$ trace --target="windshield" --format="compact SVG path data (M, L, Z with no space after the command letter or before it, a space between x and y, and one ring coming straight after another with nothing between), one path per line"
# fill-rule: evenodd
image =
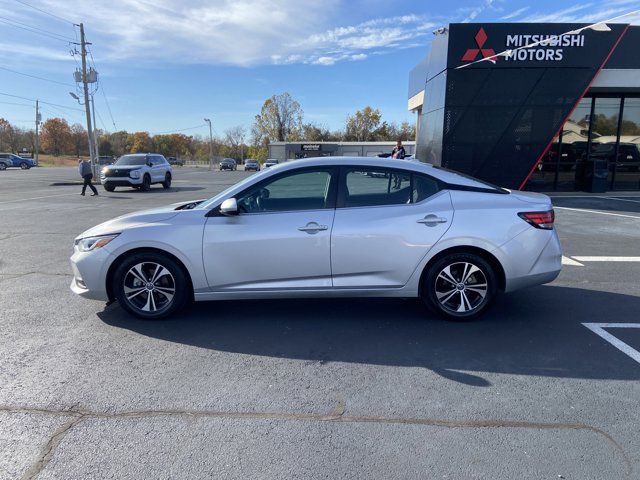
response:
M147 160L146 155L124 155L118 159L115 163L115 165L124 166L141 166L146 164Z
M226 198L231 191L237 188L241 188L246 184L256 181L256 182L260 180L263 176L268 175L268 171L264 170L257 173L246 177L241 181L237 183L232 185L220 193L198 205L198 207L201 207L205 209L209 208L209 206L222 199Z

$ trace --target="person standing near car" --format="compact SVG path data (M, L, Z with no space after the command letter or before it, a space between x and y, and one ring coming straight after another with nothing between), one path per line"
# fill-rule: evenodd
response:
M391 154L391 158L396 159L404 159L406 155L406 152L402 144L402 140L398 140L396 146L392 151Z
M81 193L82 196L84 196L86 191L88 185L93 192L91 196L97 196L98 192L91 182L93 177L92 169L90 163L81 159L79 161L79 173L84 181Z

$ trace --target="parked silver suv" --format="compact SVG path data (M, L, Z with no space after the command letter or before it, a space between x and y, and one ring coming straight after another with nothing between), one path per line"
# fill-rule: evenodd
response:
M104 167L101 172L101 182L106 191L112 192L117 187L125 186L138 188L144 191L148 191L152 184L160 183L166 189L170 188L172 179L172 167L162 154L130 154L121 156L114 164Z

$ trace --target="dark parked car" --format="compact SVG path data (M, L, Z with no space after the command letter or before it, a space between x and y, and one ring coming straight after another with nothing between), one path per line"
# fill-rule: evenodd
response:
M184 166L184 161L176 158L177 157L167 157L167 161L168 161L170 165L175 166Z
M245 171L260 171L260 164L257 160L253 159L247 159L245 162Z
M237 170L237 164L235 160L231 158L224 158L220 163L219 167L221 171L226 170L230 170L232 171Z
M619 145L617 159L615 159L615 143L599 144L594 150L592 156L599 159L606 159L611 167L615 164L618 171L626 170L629 171L638 171L640 167L640 145L632 143L621 143Z
M543 171L555 171L556 167L556 163L558 163L558 171L571 171L575 166L578 159L576 150L573 144L562 144L561 150L558 143L553 143L546 154L541 161L539 169ZM560 157L558 162L558 155L560 152Z
M37 165L33 159L29 158L21 157L15 154L7 153L0 153L0 169L3 170L10 167L18 167L24 170L26 170L36 166Z
M268 168L278 164L280 162L276 159L267 159L264 164L264 168Z

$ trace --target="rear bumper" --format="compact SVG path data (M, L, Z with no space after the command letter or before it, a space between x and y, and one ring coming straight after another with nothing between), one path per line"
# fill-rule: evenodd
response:
M508 261L503 263L506 278L505 291L509 292L523 288L548 283L556 279L562 268L562 250L556 230L544 231L532 228L508 242L500 248L501 253L507 256Z

